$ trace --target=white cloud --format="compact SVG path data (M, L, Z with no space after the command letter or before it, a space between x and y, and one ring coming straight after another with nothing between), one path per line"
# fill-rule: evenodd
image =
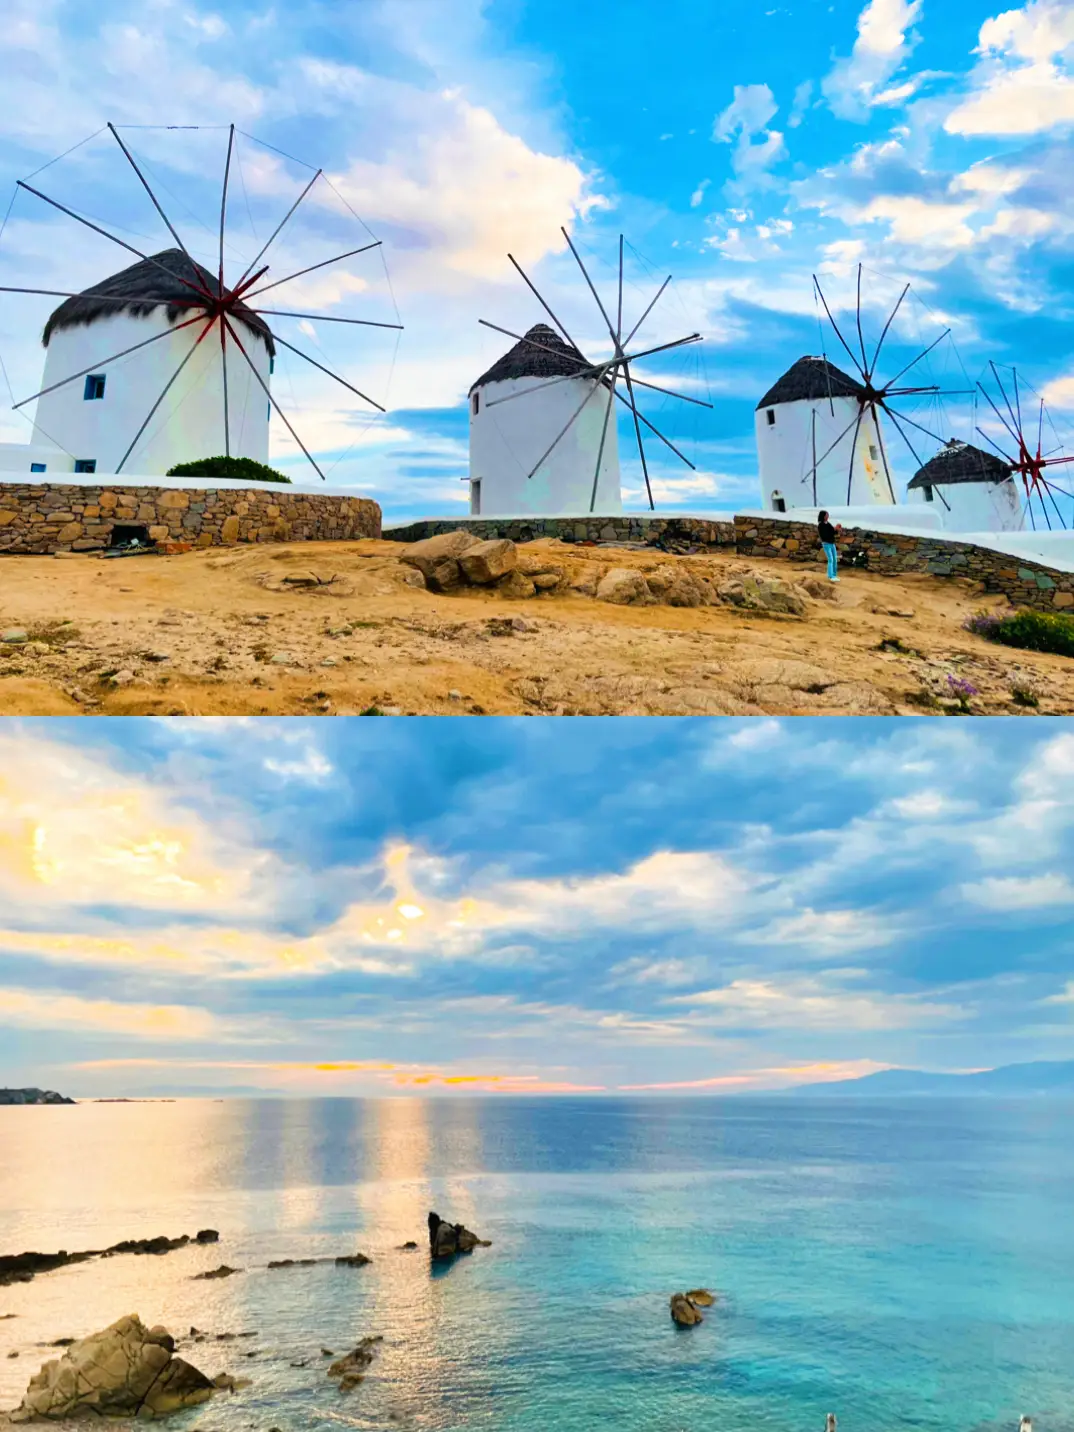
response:
M721 987L676 997L667 1002L705 1011L702 1018L721 1026L747 1025L756 1028L777 1028L870 1031L912 1028L929 1021L949 1021L962 1017L963 1011L958 1006L937 1004L911 996L876 993L846 992L828 980L795 978L782 982L741 978Z
M824 956L852 950L876 948L893 940L898 932L890 922L866 910L845 909L818 911L807 907L791 915L779 918L767 925L743 935L741 939L746 943L766 944L778 947L791 945L806 946L814 955Z
M1068 374L1053 380L1045 385L1041 391L1046 404L1053 407L1069 411L1074 411L1074 374Z
M722 142L736 142L731 164L735 173L744 185L762 180L767 170L786 155L782 133L765 127L778 111L778 105L767 83L734 87L733 100L715 119L712 139ZM759 134L764 136L755 142L754 136Z
M858 34L850 57L838 60L832 70L822 83L822 91L834 113L843 118L864 121L873 105L898 103L912 91L904 86L901 91L886 88L913 48L914 40L906 34L922 12L922 0L870 0L858 17Z
M222 1025L209 1011L191 1006L140 1004L91 999L56 992L6 987L0 989L0 1025L84 1033L99 1033L153 1040L198 1040L219 1037L224 1031Z
M1008 10L986 21L980 29L978 51L980 61L972 76L970 95L947 116L943 126L948 132L965 136L1037 134L1074 124L1074 77L1069 70L1074 58L1074 9L1064 0L1033 0L1022 8Z
M962 885L961 892L964 898L971 902L992 910L1025 910L1074 903L1074 887L1064 875L1054 873L1030 877L996 877Z
M690 197L690 206L694 208L699 207L703 201L706 189L710 186L710 179L704 179L699 184Z

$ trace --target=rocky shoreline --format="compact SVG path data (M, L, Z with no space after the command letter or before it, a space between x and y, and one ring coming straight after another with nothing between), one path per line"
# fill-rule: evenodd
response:
M149 1239L124 1240L105 1249L70 1253L65 1250L50 1254L31 1251L16 1255L0 1256L0 1286L29 1282L39 1274L72 1264L121 1254L160 1255L191 1244L207 1244L217 1242L220 1234L215 1230L205 1228L193 1236L185 1235L172 1239L162 1236Z

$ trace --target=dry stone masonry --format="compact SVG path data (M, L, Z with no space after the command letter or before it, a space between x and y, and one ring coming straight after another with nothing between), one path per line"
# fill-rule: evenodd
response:
M939 577L962 577L982 583L986 590L1005 594L1013 606L1074 613L1074 572L1063 572L1038 562L948 538L873 531L853 527L841 533L840 550L862 552L867 570L888 575L917 572ZM779 519L735 516L736 550L742 556L782 559L815 564L822 559L816 528L811 524Z
M438 519L419 521L388 530L384 535L393 541L414 542L462 529L481 540L508 539L516 543L526 543L542 538L556 538L570 542L618 543L679 542L702 547L727 547L735 545L734 522L685 517L671 518L634 514L602 517L536 517L514 518Z
M381 537L381 512L378 504L367 498L289 492L285 489L166 488L143 486L84 486L58 483L20 484L0 482L0 553L90 552L111 546L115 526L146 527L149 539L164 551L181 551L187 548L274 541L354 540Z

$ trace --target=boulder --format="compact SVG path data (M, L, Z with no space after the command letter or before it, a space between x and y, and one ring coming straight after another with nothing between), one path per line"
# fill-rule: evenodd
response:
M761 576L754 574L733 578L719 586L718 593L720 600L730 605L750 610L802 616L806 610L806 602L801 592L793 585L779 578Z
M703 1316L699 1309L687 1295L681 1293L673 1294L670 1300L670 1311L672 1319L680 1326L692 1326L703 1322Z
M611 568L601 579L594 594L598 600L616 604L640 604L652 601L652 595L645 577L641 572L628 568Z
M341 1392L349 1391L363 1380L366 1371L374 1359L377 1344L384 1340L380 1335L363 1338L352 1351L331 1364L326 1372L329 1377L339 1378L339 1388Z
M537 591L533 580L516 569L509 572L495 583L495 590L497 595L511 599L519 599L533 597Z
M696 1289L687 1292L684 1296L697 1307L705 1307L712 1306L715 1301L715 1297L712 1293L705 1289Z
M463 578L458 559L466 550L478 544L479 540L467 531L457 529L451 532L438 534L413 544L400 557L401 562L417 569L425 580L426 586L432 591L445 591L462 584Z
M218 1231L213 1229L204 1229L197 1232L195 1239L196 1243L203 1244L217 1242L220 1236Z
M469 582L480 585L487 585L497 581L518 567L517 550L514 543L507 539L492 539L478 542L465 550L458 559L460 569Z
M798 584L801 588L810 598L835 603L838 599L837 587L825 577L810 573L801 578Z
M335 1257L335 1262L336 1266L345 1266L355 1268L362 1267L370 1263L371 1259L359 1251L351 1255L343 1255Z
M227 1277L243 1271L243 1270L231 1267L227 1265L221 1265L215 1269L204 1272L193 1276L193 1280L209 1280Z
M173 1357L174 1339L163 1327L146 1328L136 1314L121 1318L104 1330L74 1343L62 1358L47 1362L31 1380L21 1406L12 1414L12 1421L24 1422L39 1418L58 1419L90 1414L116 1417L135 1416L154 1417L202 1403L212 1395L213 1385L205 1375L181 1358Z

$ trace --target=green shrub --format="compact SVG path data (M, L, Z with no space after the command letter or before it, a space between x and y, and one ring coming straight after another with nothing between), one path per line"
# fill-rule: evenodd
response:
M966 624L968 629L991 640L1019 648L1074 657L1074 617L1065 614L1040 612L1032 609L1021 609L1008 616L999 616L989 613L983 613L969 619Z
M230 457L221 455L178 464L165 473L170 477L211 477L236 480L290 484L291 479L266 465L245 457Z

